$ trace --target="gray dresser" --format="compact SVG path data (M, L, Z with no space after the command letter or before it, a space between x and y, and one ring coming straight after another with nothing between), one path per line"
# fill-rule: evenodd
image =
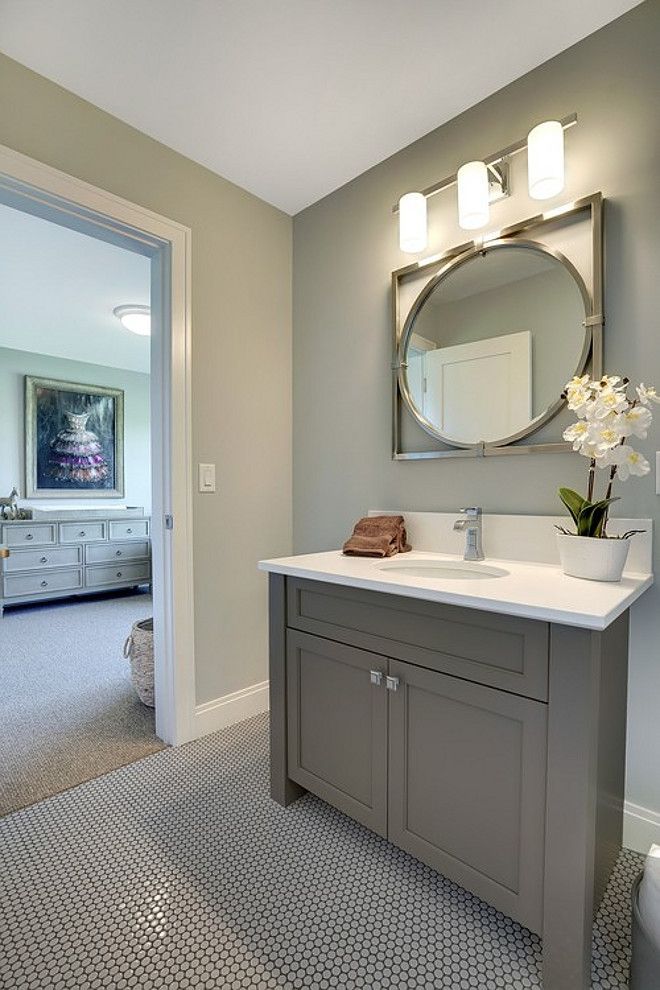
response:
M0 543L10 550L9 556L1 560L0 617L7 606L71 596L138 586L151 583L151 555L150 518L146 516L118 519L109 514L109 518L81 516L67 517L65 521L38 519L0 523Z

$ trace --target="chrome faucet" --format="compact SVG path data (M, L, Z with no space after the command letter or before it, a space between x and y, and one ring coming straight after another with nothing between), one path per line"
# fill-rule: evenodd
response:
M482 511L481 507L470 507L461 509L465 517L455 521L453 529L457 531L464 531L466 534L466 542L464 554L464 560L473 561L484 560L484 555L482 541Z

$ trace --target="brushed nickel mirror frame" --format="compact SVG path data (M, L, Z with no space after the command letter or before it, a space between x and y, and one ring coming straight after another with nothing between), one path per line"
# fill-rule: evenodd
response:
M450 457L474 457L539 453L566 452L571 446L564 441L537 443L519 443L538 431L564 408L566 402L559 398L521 430L501 440L463 443L444 436L415 406L408 388L406 350L418 313L432 291L457 268L477 256L509 247L516 247L543 253L558 260L570 273L580 290L585 310L583 346L575 373L582 374L590 364L593 378L602 376L603 280L603 195L598 192L561 207L533 217L407 266L392 273L393 333L393 423L393 460L432 459ZM555 227L563 220L571 220L584 214L590 223L591 283L589 287L569 258L539 239L544 228ZM438 443L438 449L426 451L402 451L401 446L401 414L405 409L422 429ZM431 275L403 319L400 309L400 286L419 276L421 272Z

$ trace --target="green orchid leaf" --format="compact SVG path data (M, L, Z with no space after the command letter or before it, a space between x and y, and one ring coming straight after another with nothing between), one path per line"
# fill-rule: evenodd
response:
M560 488L558 492L560 498L568 510L577 526L579 514L584 507L588 504L585 499L573 490L566 488Z
M577 536L598 537L601 536L609 505L613 502L618 500L618 496L592 503L585 503L578 516L577 523Z

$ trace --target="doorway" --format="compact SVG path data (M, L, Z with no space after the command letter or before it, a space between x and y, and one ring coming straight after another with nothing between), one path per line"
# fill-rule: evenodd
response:
M149 403L152 424L150 537L153 560L153 592L156 734L163 743L176 745L192 738L194 719L194 651L192 585L192 482L190 440L190 231L184 227L8 149L0 147L0 204L131 253L145 261L149 272L152 331L151 335ZM99 573L105 562L96 563Z

